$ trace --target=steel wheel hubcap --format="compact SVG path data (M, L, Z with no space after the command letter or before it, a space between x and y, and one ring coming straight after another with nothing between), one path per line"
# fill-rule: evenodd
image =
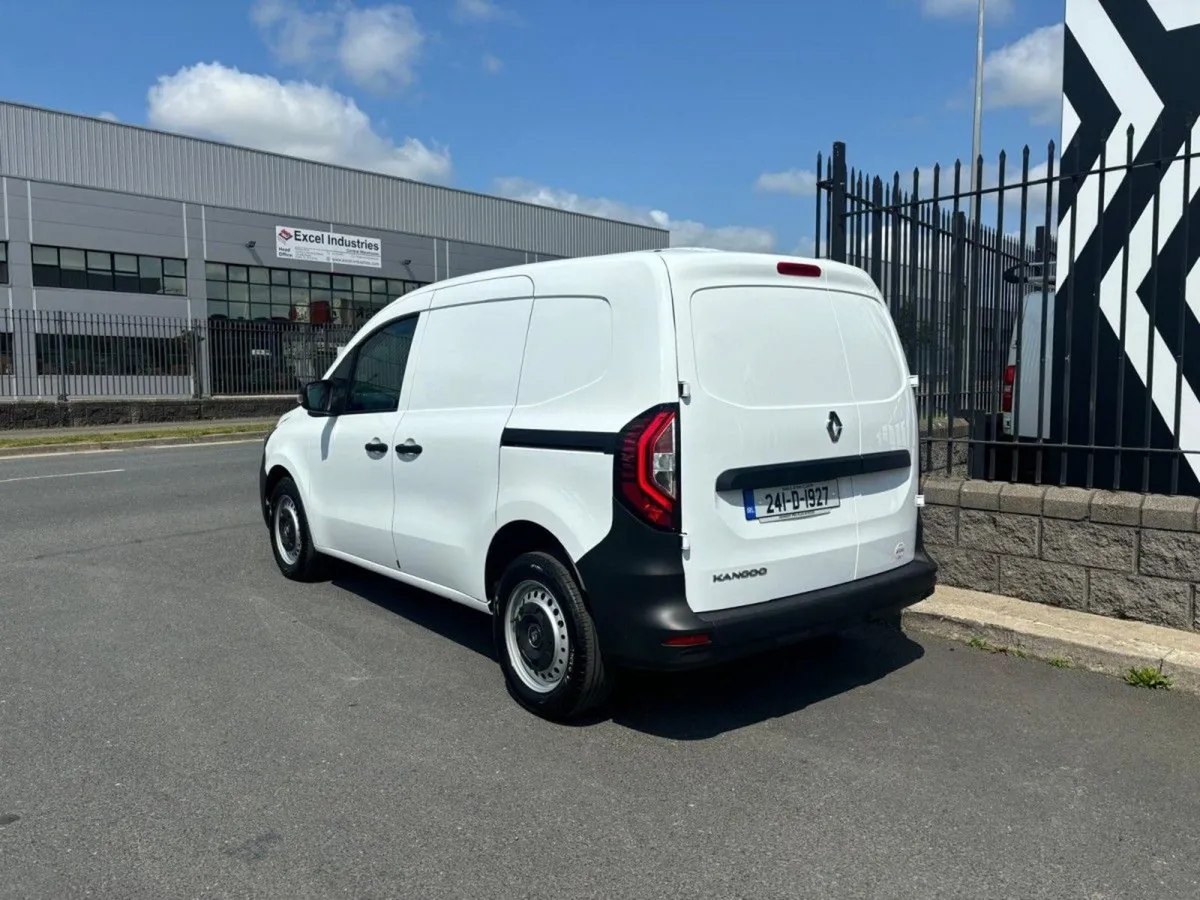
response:
M293 499L285 495L277 503L274 515L274 528L276 545L280 555L289 566L298 563L302 549L301 532L297 508Z
M505 642L508 656L518 677L527 688L538 693L549 693L565 679L570 646L565 616L554 594L543 585L534 581L524 581L510 593L504 614Z

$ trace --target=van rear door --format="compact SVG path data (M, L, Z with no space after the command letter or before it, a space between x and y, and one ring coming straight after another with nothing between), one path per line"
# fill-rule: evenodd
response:
M860 270L754 254L698 255L670 260L679 372L688 396L680 400L679 457L681 527L687 538L684 562L688 603L696 613L743 606L824 588L888 570L912 560L916 525L915 408L905 360L894 326L873 283Z

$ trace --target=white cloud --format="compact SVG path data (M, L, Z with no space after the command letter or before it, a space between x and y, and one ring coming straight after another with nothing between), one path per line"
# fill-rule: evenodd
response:
M666 211L638 207L605 198L589 198L568 191L544 186L519 178L501 178L495 182L500 195L527 202L632 223L652 226L669 230L671 246L702 246L733 250L768 252L775 248L775 237L770 231L762 228L742 226L710 227L695 221L673 219Z
M983 82L985 106L989 108L1021 108L1030 110L1034 123L1047 124L1056 121L1061 113L1064 32L1062 23L1038 29L1010 44L993 51L985 58Z
M388 5L362 10L350 9L345 15L342 38L338 46L338 56L343 68L356 83L374 90L409 87L415 79L413 68L419 58L425 38L411 10L405 6Z
M977 16L978 0L921 0L921 10L927 16L933 18L963 18ZM990 17L1000 19L1009 16L1014 10L1013 0L989 0L984 12Z
M289 65L307 65L326 54L330 45L335 45L339 28L339 17L331 11L323 12L303 12L288 0L258 0L251 9L251 18L261 31L272 52L280 62Z
M497 74L503 69L503 61L490 53L483 56L482 63L485 71L489 74Z
M120 122L119 118L115 114L110 111L104 111L98 114L98 118L114 122Z
M455 0L455 13L458 18L471 21L487 21L499 19L505 16L505 12L490 0Z
M282 82L270 76L245 73L213 61L183 68L173 75L161 76L148 93L148 121L154 127L308 159L343 165L422 181L443 182L450 179L452 164L448 150L438 146L429 147L411 136L398 145L376 131L368 116L350 98L323 86L297 81Z
M415 68L421 56L427 38L410 7L397 4L386 4L360 8L344 1L330 10L310 11L301 8L292 0L257 0L250 14L275 57L285 65L308 68L336 62L347 77L362 87L379 92L408 88L415 81Z
M765 193L780 193L800 197L811 196L816 193L817 175L811 171L798 169L790 169L784 171L764 173L759 176L755 186L757 191Z
M801 237L792 251L792 255L796 256L809 257L813 256L815 249L815 239L810 236L805 237Z

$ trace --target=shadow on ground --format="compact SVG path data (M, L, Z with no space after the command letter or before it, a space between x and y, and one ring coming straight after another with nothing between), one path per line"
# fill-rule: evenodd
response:
M347 564L336 562L331 565L330 583L337 588L351 592L392 613L479 654L494 660L490 618L478 611Z
M614 722L638 731L675 740L703 740L773 719L794 714L812 705L877 681L923 657L923 648L896 629L872 625L725 665L686 673L623 673L608 712Z
M895 628L870 624L836 636L823 638L718 667L683 673L621 672L611 700L596 715L578 723L585 726L607 721L647 734L677 740L702 740L798 712L809 706L883 678L921 658L924 649ZM444 638L494 660L490 620L477 611L348 566L336 566L330 582Z

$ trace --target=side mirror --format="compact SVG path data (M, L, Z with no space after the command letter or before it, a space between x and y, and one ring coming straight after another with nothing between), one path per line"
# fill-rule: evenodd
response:
M299 401L301 406L312 416L330 416L333 396L333 386L330 381L318 380L307 384L300 390Z

